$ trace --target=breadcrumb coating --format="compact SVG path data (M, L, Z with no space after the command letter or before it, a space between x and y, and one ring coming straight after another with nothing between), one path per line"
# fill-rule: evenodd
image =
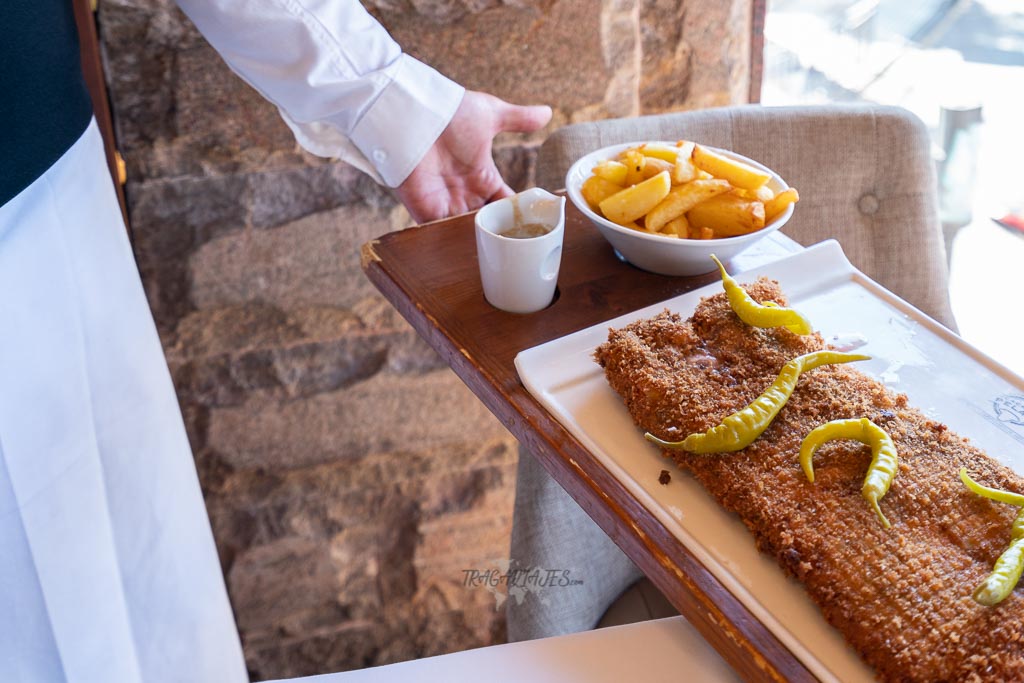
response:
M884 681L1024 681L1024 583L997 607L981 607L970 597L1007 545L1016 508L972 495L957 477L961 465L986 485L1024 493L1024 480L939 423L909 405L906 398L849 365L830 365L802 374L792 397L766 431L752 445L735 453L703 455L665 449L664 455L693 475L724 508L740 516L759 547L802 583L822 612ZM595 356L639 427L669 441L710 428L757 397L790 358L826 347L820 335L798 336L782 328L757 329L740 322L721 293L703 300L688 321L669 311L611 332ZM815 456L816 483L808 483L797 460L802 438L815 427L829 420L867 417L886 430L895 442L900 462L898 473L881 505L893 528L885 531L860 493L871 455L869 446L842 440L825 444ZM756 300L787 304L778 284L763 278L746 288Z

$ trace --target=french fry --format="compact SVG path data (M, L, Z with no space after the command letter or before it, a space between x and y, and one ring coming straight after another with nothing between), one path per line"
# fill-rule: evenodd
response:
M673 184L678 185L689 182L698 178L698 171L690 159L678 158L674 166L672 173L672 178Z
M732 192L738 196L748 199L753 199L764 203L774 198L775 192L765 184L754 191L747 190L742 188L735 188Z
M598 208L600 204L603 200L624 189L622 186L610 181L603 177L597 175L593 175L584 182L580 189L581 194L591 207Z
M698 170L693 164L691 157L695 145L693 142L679 141L677 144L678 150L672 173L672 179L674 186L688 182L697 178Z
M620 160L627 168L627 172L625 182L626 186L636 185L644 180L643 171L646 164L646 157L636 148L631 148L622 153Z
M639 151L645 156L649 158L654 158L662 160L671 165L675 163L680 150L680 148L676 147L659 144L644 144L639 147Z
M615 223L625 224L635 221L644 216L667 196L671 187L671 183L668 171L661 173L606 198L600 202L599 207L604 216Z
M754 198L763 203L770 201L775 197L775 192L766 184L758 188L754 193Z
M649 212L646 217L646 225L648 230L657 232L670 221L684 214L702 202L732 189L727 181L718 179L697 180L673 187L664 199Z
M682 238L688 238L690 226L688 221L685 215L681 215L665 224L662 228L662 233L664 234L676 236Z
M764 202L765 214L765 222L771 222L779 215L790 205L799 201L799 196L796 188L789 188L779 193L771 200Z
M728 237L745 234L761 229L765 224L765 211L763 203L755 200L749 200L730 194L720 194L693 207L686 215L692 226L712 228L716 237Z
M769 173L755 168L749 165L726 157L712 150L696 144L692 158L696 167L707 172L716 177L726 179L734 186L753 191L766 183L771 177Z
M615 159L598 162L580 188L584 199L606 218L620 225L643 232L692 239L715 239L750 233L761 229L800 199L794 188L776 194L767 184L771 174L692 141L680 140L673 144L661 142L639 144L624 150Z
M593 168L592 172L594 176L598 176L617 185L624 187L626 184L627 169L626 165L620 162L612 160L608 160L599 163Z
M655 157L646 157L645 161L645 165L642 173L645 178L649 178L664 171L673 172L674 165L662 159Z

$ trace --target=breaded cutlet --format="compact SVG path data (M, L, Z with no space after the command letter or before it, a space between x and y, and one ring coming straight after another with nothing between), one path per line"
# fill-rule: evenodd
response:
M957 476L961 465L985 485L1024 493L1024 480L939 423L908 404L907 398L849 365L827 365L802 374L789 401L762 435L746 448L730 454L698 454L666 449L664 454L694 476L724 508L740 516L762 550L802 583L825 617L872 666L882 681L1024 680L1024 584L996 607L983 607L972 600L972 591L988 574L1007 544L1016 508L971 494ZM722 293L703 300L689 319L667 312L613 331L594 355L640 429L670 441L712 428L727 415L746 406L773 381L784 364L798 355L826 348L819 334L800 337L782 328L757 329L740 322ZM871 457L870 447L851 441L828 442L814 457L816 483L809 483L797 462L801 441L814 427L834 419L868 417L891 435L899 454L899 470L880 507L893 526L886 531L860 493ZM787 302L777 283L763 279L745 287L756 301Z

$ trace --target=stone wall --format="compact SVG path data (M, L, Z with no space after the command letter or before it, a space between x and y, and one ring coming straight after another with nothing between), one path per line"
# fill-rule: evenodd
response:
M118 141L128 169L127 194L135 251L179 393L235 613L254 680L336 671L442 653L503 641L503 615L491 593L462 586L463 569L497 566L507 555L516 455L512 438L365 280L358 265L359 246L375 236L410 225L407 213L383 189L343 164L316 158L299 149L274 109L232 74L170 0L100 0L99 25ZM371 0L365 4L409 51L464 84L515 101L549 103L555 111L552 127L570 122L744 101L748 87L750 0ZM501 137L495 154L512 187L529 187L540 135Z

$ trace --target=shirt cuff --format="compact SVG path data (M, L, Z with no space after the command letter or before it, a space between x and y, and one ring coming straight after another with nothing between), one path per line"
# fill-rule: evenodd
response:
M397 187L406 179L448 125L462 101L465 89L430 67L407 55L400 56L394 78L365 112L352 130L351 141L375 169L385 184L390 187Z
M279 106L279 112L301 146L315 155L341 159L369 175L377 182L396 188L406 179L447 126L461 102L465 89L430 67L403 53L393 65L394 75L360 117L349 136L344 135L342 123L329 116L319 121L305 122L297 121Z

